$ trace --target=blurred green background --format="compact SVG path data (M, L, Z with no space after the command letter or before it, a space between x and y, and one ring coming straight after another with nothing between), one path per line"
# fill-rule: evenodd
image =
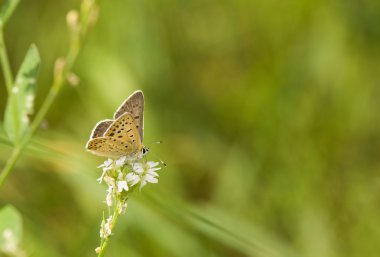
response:
M100 15L74 68L81 80L78 87L66 86L48 114L44 128L40 130L0 192L0 206L10 202L21 212L24 222L23 246L30 256L95 256L94 249L98 244L99 226L105 206L105 186L95 182L102 170L95 168L105 160L87 153L84 148L93 127L98 120L109 118L124 99L136 89L143 89L145 96L145 143L163 139L162 145L151 145L151 159L156 160L155 154L167 162L168 166L162 171L159 184L149 185L130 199L127 214L122 216L105 256L241 256L276 257L284 256L323 257L379 256L380 248L380 1L295 1L199 0L191 1L169 0L115 0L100 2ZM51 84L53 60L65 53L68 43L65 15L68 11L79 6L80 1L58 1L36 0L21 2L6 28L6 39L13 72L17 70L31 42L35 42L41 52L42 64L38 82L37 109L41 104ZM3 142L0 146L0 164L2 168L12 148ZM1 76L0 107L2 121L6 100L6 90Z

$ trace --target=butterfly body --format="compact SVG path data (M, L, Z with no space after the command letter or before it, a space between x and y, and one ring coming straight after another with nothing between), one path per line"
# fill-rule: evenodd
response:
M133 159L140 159L149 150L142 144L143 134L143 123L144 97L142 91L139 90L134 92L131 96L127 98L117 110L114 115L114 120L108 119L100 121L96 124L91 134L90 139L85 148L92 153L99 156L113 158L118 158L124 156Z

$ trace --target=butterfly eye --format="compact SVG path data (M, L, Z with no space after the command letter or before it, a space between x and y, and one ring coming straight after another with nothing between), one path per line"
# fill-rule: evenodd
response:
M142 154L144 155L148 153L149 152L149 148L143 147L142 150Z

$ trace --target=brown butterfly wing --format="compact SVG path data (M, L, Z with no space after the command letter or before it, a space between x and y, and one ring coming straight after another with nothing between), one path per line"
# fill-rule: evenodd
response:
M140 151L142 146L141 141L137 127L132 116L133 115L127 112L126 112L116 119L110 126L104 134L104 137L108 137L116 139L121 141L122 142L130 142L132 146L132 151L135 153L139 151Z
M117 119L122 115L127 112L131 114L138 130L139 134L140 141L141 143L143 139L144 119L143 121L144 109L144 96L142 91L141 90L137 90L130 96L125 100L117 110L114 115L114 119L116 120Z
M112 124L113 120L107 119L105 120L99 121L95 126L93 130L92 131L90 138L91 139L103 136L105 132L110 126Z
M118 158L122 156L127 156L133 153L134 152L133 147L134 147L131 142L125 142L115 138L107 137L100 137L89 140L86 147L88 151L89 151L94 154L99 156L111 158Z

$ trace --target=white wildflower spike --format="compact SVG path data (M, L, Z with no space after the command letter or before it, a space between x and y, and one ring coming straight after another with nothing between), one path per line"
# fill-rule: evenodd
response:
M107 187L107 192L105 202L108 208L108 219L104 215L100 228L100 235L101 241L99 247L94 250L102 256L107 245L108 240L117 221L118 216L126 212L129 195L136 189L141 189L149 183L158 183L159 173L156 171L161 170L160 164L166 166L163 161L157 162L147 161L148 148L142 144L144 135L143 129L144 127L144 96L142 90L137 90L123 102L114 114L113 119L107 119L100 121L96 124L86 145L87 150L96 155L110 158L98 167L102 169L102 173L98 180L99 183L104 182ZM97 9L94 5L94 0L84 0L81 9L80 14L86 13L90 20L94 19L97 15ZM64 60L57 60L55 68L54 77L63 79L62 74L65 64ZM68 16L68 21L69 27L75 27L76 17L77 13L71 12ZM73 75L74 84L77 84L78 77ZM92 14L88 15L91 10Z
M134 187L138 187L140 190L149 183L158 183L159 174L156 172L161 169L158 162L154 162L150 161L146 162L138 161L134 160L133 162L126 157L122 157L115 160L109 159L99 166L102 170L102 175L96 180L100 183L104 181L107 186L107 193L105 202L112 214L107 219L103 219L100 228L100 236L102 240L107 238L112 234L113 218L117 214L122 214L126 212L127 206L128 195Z

